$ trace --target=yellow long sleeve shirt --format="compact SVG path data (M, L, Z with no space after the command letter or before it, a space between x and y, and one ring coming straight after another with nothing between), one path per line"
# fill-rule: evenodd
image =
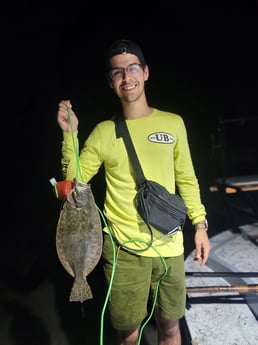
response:
M153 244L149 249L142 251L150 240L150 233L146 225L139 216L135 207L134 202L136 187L133 170L122 138L116 138L115 123L111 119L98 123L85 142L79 156L80 171L85 182L89 182L94 175L98 173L99 168L104 163L106 184L106 193L103 212L113 233L120 243L125 243L129 247L137 250L139 255L150 256L162 255L163 257L176 256L182 254L184 250L183 243L183 235L181 231L172 236L166 236L153 228ZM152 113L145 117L126 121L134 146L145 176L148 180L153 180L165 186L171 193L175 192L176 186L187 207L187 214L193 224L205 218L206 214L205 207L201 202L199 186L192 163L185 126L181 116L168 112L153 109ZM77 136L73 133L64 132L62 146L62 167L66 179L71 180L76 177L80 179L78 175L78 161L74 152L74 143L78 152L79 145ZM102 229L107 232L107 228Z

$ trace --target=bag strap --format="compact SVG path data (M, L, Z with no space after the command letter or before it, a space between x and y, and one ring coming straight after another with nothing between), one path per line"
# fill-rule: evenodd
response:
M134 169L136 181L138 187L144 183L146 179L143 172L142 168L139 162L138 157L133 144L128 128L126 122L124 119L125 118L117 117L115 120L116 134L117 138L122 137L124 141L126 149L127 149L128 155L130 159Z
M116 118L115 119L115 123L116 137L118 138L122 137L130 159L132 165L134 169L136 182L138 189L146 180L143 171L139 162L138 157L133 144L128 128L126 122L124 118L118 117ZM145 221L144 221L148 228L149 229L151 238L147 245L147 247L142 250L136 250L139 251L144 251L151 247L152 246L153 238L153 233L150 225ZM126 249L130 249L129 248L123 245L121 245L121 246ZM113 235L112 235L114 239L118 242Z

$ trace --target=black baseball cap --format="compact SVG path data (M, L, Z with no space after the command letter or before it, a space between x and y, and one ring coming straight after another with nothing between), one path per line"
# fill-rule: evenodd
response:
M140 62L143 67L146 65L144 56L141 47L135 42L131 40L124 39L120 39L115 41L111 44L107 50L106 59L106 64L108 68L109 66L109 60L114 56L120 54L127 54L129 53L137 56L138 57Z

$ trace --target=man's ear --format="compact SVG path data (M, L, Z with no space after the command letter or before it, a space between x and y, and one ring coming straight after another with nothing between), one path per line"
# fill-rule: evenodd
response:
M147 81L149 77L149 69L148 65L145 65L144 70L144 81Z

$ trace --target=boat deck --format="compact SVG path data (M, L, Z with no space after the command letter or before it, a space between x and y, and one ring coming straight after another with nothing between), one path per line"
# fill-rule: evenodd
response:
M188 344L197 345L253 345L258 343L258 293L253 293L223 292L223 294L219 292L204 292L200 293L188 293L188 304L185 317L185 325L187 328L192 341ZM230 230L223 231L210 239L212 247L208 261L206 265L202 267L194 263L194 251L189 255L185 261L186 272L199 272L197 276L192 275L186 276L187 287L206 286L258 285L258 252L257 247L258 223L247 225L240 226L241 233L235 233ZM230 272L235 275L209 277L208 272ZM241 276L240 272L252 272L257 274L253 277ZM201 276L202 271L205 274Z

